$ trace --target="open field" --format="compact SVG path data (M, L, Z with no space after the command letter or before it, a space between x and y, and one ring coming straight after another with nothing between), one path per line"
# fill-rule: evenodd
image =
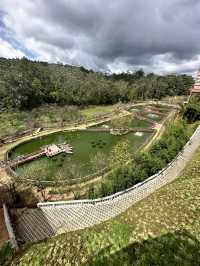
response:
M111 105L107 106L95 106L87 107L83 109L79 107L63 106L65 107L53 106L44 106L35 108L31 111L14 111L12 110L8 111L0 112L0 137L8 134L12 134L16 132L25 130L34 127L57 127L63 124L71 123L79 121L84 121L87 119L91 119L97 116L103 115L103 114L112 112L116 107L116 105Z
M109 105L105 106L93 106L86 108L85 108L80 111L83 116L89 119L94 117L95 116L100 116L105 114L110 113L116 109L117 105Z
M200 165L200 148L180 178L140 202L118 217L105 223L92 228L75 232L64 234L40 243L25 247L15 258L12 265L115 265L175 265L196 266L200 264L200 225L199 221Z

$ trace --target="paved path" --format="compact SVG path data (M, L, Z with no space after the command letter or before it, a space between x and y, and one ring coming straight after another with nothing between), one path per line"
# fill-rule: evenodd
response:
M56 234L85 228L100 223L118 215L126 210L137 202L143 199L163 186L171 182L177 178L185 167L187 163L191 160L195 152L200 147L200 125L189 141L185 146L182 153L181 153L164 169L157 174L138 184L131 188L108 197L95 200L86 200L62 202L54 202L40 203L37 209L33 209L17 210L18 214L17 228L18 238L26 242L33 241L31 242L37 241Z

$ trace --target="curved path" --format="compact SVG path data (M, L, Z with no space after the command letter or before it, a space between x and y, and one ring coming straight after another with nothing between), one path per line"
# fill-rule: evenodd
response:
M85 228L102 222L114 217L123 212L137 202L141 200L160 188L176 179L180 174L186 165L192 158L195 152L200 145L200 126L199 126L183 149L182 153L179 153L177 157L164 169L155 175L127 190L120 192L108 197L95 200L86 200L63 202L55 202L39 203L37 209L31 209L17 210L18 221L17 222L17 238L26 242L30 241L34 242L56 234Z

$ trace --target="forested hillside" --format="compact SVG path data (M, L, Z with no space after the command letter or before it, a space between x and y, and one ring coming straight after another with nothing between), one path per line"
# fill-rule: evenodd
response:
M0 58L0 107L5 108L30 109L46 103L54 103L60 105L85 105L112 104L120 101L125 102L133 100L159 99L167 95L171 96L178 95L183 95L187 94L193 82L193 78L186 75L176 75L160 76L152 74L145 75L142 69L133 73L127 73L108 75L87 70L82 67L77 67L59 64L50 64L43 62L34 62L25 58L21 59L10 59Z

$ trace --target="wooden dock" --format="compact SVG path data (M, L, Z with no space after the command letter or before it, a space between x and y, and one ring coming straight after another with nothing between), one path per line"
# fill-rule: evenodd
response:
M39 150L30 154L22 155L17 157L16 159L7 161L8 162L1 162L1 166L5 168L8 167L14 168L18 166L19 165L32 161L43 156L52 157L61 153L73 154L72 147L68 144L64 143L62 144L52 144L42 148Z

